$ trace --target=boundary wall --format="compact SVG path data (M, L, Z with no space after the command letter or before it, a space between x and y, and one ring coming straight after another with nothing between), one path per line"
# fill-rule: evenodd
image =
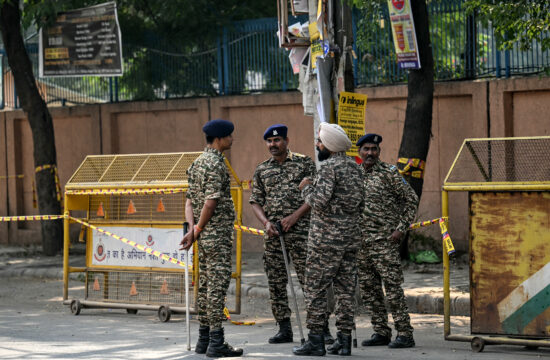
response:
M232 149L226 154L241 180L250 180L257 164L270 156L262 139L264 130L271 124L283 123L289 126L290 150L313 156L314 150L313 118L304 116L299 91L250 95L77 106L50 109L54 120L59 174L61 183L65 184L86 155L94 154L172 152L195 151L203 149L205 142L201 127L210 118L224 118L235 122L234 143ZM527 78L436 83L434 97L432 135L418 220L428 220L441 216L440 187L464 138L550 135L550 77ZM34 177L33 144L30 127L22 110L0 111L0 114L0 216L35 215L39 213L33 206L32 181ZM401 138L406 107L407 85L356 89L361 93L367 94L366 131L383 135L381 159L395 164ZM466 193L450 193L450 234L458 251L468 251L468 198ZM41 243L39 222L0 222L0 244L22 246ZM248 203L250 190L244 190L243 224L261 229ZM246 251L262 251L263 241L261 237L245 234L242 245ZM421 230L436 239L440 238L439 228L433 227ZM19 179L1 177L15 174L25 174ZM78 228L74 228L74 237L78 235Z

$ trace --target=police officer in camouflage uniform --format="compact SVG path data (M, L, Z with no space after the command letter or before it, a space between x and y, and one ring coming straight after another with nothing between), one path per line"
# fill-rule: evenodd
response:
M207 145L203 152L192 164L187 171L189 187L186 196L185 217L190 225L190 230L181 241L182 249L189 249L194 241L198 241L199 266L200 273L197 304L199 324L199 337L194 352L212 357L223 357L242 356L243 349L234 349L224 342L224 332L221 324L225 317L223 313L226 293L231 279L231 254L235 216L234 207L230 191L230 177L224 160L223 151L230 149L233 141L232 134L234 127L231 122L219 119L207 122L203 128L206 138Z
M272 312L279 326L279 330L277 334L269 339L269 343L282 343L293 342L293 335L290 321L291 311L288 304L287 287L288 280L278 232L275 225L279 220L284 234L285 248L294 265L300 284L304 286L304 278L310 207L304 202L298 186L302 179L307 177L313 179L315 175L315 165L311 157L291 152L288 148L287 126L277 123L266 130L263 137L272 157L258 165L254 173L252 193L249 201L258 220L263 224L266 233L265 237L263 261L268 280Z
M365 188L367 189L364 216L363 241L358 256L359 283L363 302L371 315L371 322L375 332L370 339L362 342L363 346L387 345L391 348L407 348L415 346L412 329L403 290L401 285L404 281L399 252L400 241L415 217L418 201L416 193L400 174L397 167L379 160L382 137L376 134L366 134L358 140L359 154L363 161ZM397 338L391 342L391 330L388 324L388 316L385 304L382 283L385 289L387 299L397 332Z
M336 300L336 326L338 330L336 342L327 349L331 354L351 355L351 334L354 324L354 298L356 274L356 255L361 242L361 216L363 212L365 192L362 170L346 152L351 146L351 142L342 128L336 124L321 123L317 143L319 160L323 161L313 184L309 179L304 179L300 185L305 201L312 209L306 265L305 293L307 314L307 326L310 330L307 343L293 349L295 355L323 356L326 352L322 333L326 317L327 299L327 289L332 283Z

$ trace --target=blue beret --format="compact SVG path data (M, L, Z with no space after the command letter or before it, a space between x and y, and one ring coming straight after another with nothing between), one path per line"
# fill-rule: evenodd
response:
M265 130L263 137L265 141L268 137L280 136L286 139L288 130L287 126L281 124L277 124L269 127Z
M357 141L356 145L359 147L360 147L365 143L370 143L378 145L379 144L382 142L382 138L380 135L372 133L370 133L363 136Z
M204 125L202 129L204 133L208 136L216 137L221 138L228 136L232 133L234 129L234 125L230 121L219 119L209 121Z

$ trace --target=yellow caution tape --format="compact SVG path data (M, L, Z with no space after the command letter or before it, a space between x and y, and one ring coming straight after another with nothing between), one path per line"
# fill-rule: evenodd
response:
M247 189L252 189L253 185L253 181L251 180L247 180L249 181L242 181L241 184L242 188L246 190Z
M414 158L399 158L397 163L407 164L404 168L398 170L401 175L405 175L410 176L417 178L423 178L423 174L425 166L425 161L420 159ZM419 170L412 171L410 167L418 168Z
M55 164L49 164L45 165L39 166L35 168L35 173L41 172L41 171L49 169L54 175L55 182L56 186L56 193L57 199L60 203L62 200L62 195L60 182L59 180L57 168Z
M424 227L432 225L440 222L441 219L445 219L446 222L448 219L447 217L443 217L441 218L437 218L432 220L415 223L411 224L409 227L409 229L417 229L421 227Z
M35 216L14 216L0 217L0 221L22 221L41 220L55 220L64 218L64 215L37 215Z
M224 309L224 314L226 317L232 324L237 325L255 325L255 322L253 321L235 321L231 320L230 314L228 309L225 306Z
M252 228L246 226L234 224L234 229L239 230L241 230L245 232L257 235L264 235L265 233L265 231Z
M66 190L66 195L111 195L115 194L118 195L122 194L126 195L155 194L174 194L184 192L187 190L183 188L176 188L174 189L124 189L114 190L104 189L82 190Z
M74 217L68 217L72 220L90 228L114 238L141 251L145 251L149 254L156 256L160 259L162 259L171 263L179 265L183 267L188 266L183 262L151 248L144 246L128 239L112 233L106 230L97 227L93 225ZM190 270L192 269L192 265L188 265Z
M448 254L449 256L455 253L455 249L450 237L447 226L448 217L437 218L432 220L415 223L410 225L408 229L417 229L421 227L429 226L434 224L439 223L441 231L444 249Z
M439 223L443 240L443 245L445 250L449 256L455 253L455 249L448 232L447 224L447 219L442 217L439 221Z
M4 179L19 178L24 178L24 174L20 174L16 175L12 175L0 176L0 179Z

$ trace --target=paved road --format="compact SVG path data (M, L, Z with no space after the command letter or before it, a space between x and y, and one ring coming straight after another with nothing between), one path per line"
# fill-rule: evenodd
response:
M205 356L186 351L186 337L184 316L174 315L169 323L161 323L154 312L141 311L136 315L128 315L124 310L84 309L79 316L72 316L67 307L61 304L62 283L58 280L44 280L26 277L4 279L0 288L0 359L205 359ZM487 359L492 360L501 359L512 360L550 358L550 349L526 350L521 347L503 346L488 346L483 353L472 353L468 343L447 342L442 339L443 325L443 316L412 314L417 348L392 351L384 347L371 349L363 348L353 349L352 358L373 359ZM243 302L243 315L233 315L234 320L256 320L255 326L238 326L226 324L227 340L234 346L244 347L246 359L279 359L292 357L290 344L268 345L265 340L275 332L266 298L247 297ZM467 334L469 330L469 317L454 317L452 322L453 332ZM371 330L366 317L362 315L358 322L359 341L371 335ZM71 294L77 294L83 291L83 283L72 282ZM193 319L192 326L193 347L199 323ZM298 341L298 331L295 325L295 340Z

